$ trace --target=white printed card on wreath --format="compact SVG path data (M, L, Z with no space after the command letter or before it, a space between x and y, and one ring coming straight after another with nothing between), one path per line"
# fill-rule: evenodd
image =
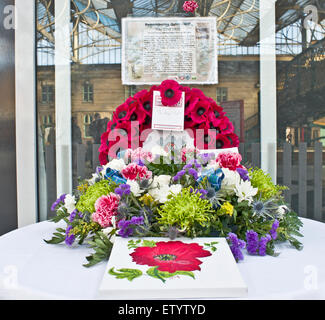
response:
M184 131L184 125L185 93L183 92L181 98L177 104L173 106L164 106L161 101L160 91L153 91L153 101L152 124L152 129L157 130Z

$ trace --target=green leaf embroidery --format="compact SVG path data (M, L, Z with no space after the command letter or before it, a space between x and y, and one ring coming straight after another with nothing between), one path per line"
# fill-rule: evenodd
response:
M156 242L154 241L147 240L143 240L142 242L142 246L149 247L154 247L156 246Z
M214 246L218 244L218 242L214 241L215 242L208 243L204 243L204 244L206 248L212 250L210 251L214 252L218 249Z
M177 271L173 273L171 273L164 271L160 271L159 272L158 267L152 267L147 270L147 274L152 277L160 280L164 282L166 281L166 279L179 275L184 275L192 277L194 280L195 278L195 276L193 272L189 271Z
M141 243L141 239L139 239L135 241L133 240L129 240L128 243L128 249L133 249L137 248L140 244Z
M141 270L137 269L133 269L123 268L116 271L114 271L114 267L108 271L109 274L114 276L118 279L125 279L125 278L131 281L138 277L139 277L143 274Z

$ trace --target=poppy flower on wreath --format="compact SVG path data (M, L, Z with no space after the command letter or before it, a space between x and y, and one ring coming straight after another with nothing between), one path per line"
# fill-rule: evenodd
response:
M236 147L238 147L240 142L239 139L239 138L236 134L232 132L233 133L226 134L226 136L228 140L230 145L229 144L229 148Z
M195 106L190 114L190 115L192 119L195 123L199 123L206 122L208 118L210 106L210 102L209 104L208 100L199 100L197 104Z
M185 115L189 115L193 110L198 102L200 98L195 94L191 91L189 93L185 95L185 109L184 111Z
M161 97L161 101L164 106L173 106L177 104L181 98L182 94L181 87L176 81L172 80L166 80L161 83L159 89Z
M137 100L141 106L146 116L148 116L152 117L152 109L153 93L146 90L142 90L140 91L134 95L134 98L137 99Z
M211 256L211 253L196 243L184 243L180 241L170 241L166 242L160 241L162 242L157 242L155 247L137 247L130 255L135 263L139 265L157 266L159 271L163 271L171 273L175 273L177 271L190 271L201 270L200 265L203 263L198 258Z
M177 104L184 91L185 97L184 128L194 140L195 146L201 148L208 149L236 147L240 144L237 136L234 132L234 127L230 120L226 117L222 107L217 104L212 98L205 96L202 90L179 85L175 80L165 80L158 86L153 86L148 90L141 90L132 97L129 97L124 103L119 106L113 114L113 119L107 123L107 131L101 135L101 145L99 149L100 155L100 162L102 165L107 163L107 157L115 157L119 150L121 145L131 148L143 147L143 143L151 132L153 96L153 91L160 91L163 105L172 106ZM204 129L204 134L203 141L197 141L196 129ZM138 121L139 126L137 130L131 130L131 122ZM209 129L212 129L213 134L209 133Z
M129 120L132 113L134 109L134 105L133 107L128 104L129 103L124 102L123 104L118 107L117 108L113 115L113 121L116 123L121 123L121 122Z

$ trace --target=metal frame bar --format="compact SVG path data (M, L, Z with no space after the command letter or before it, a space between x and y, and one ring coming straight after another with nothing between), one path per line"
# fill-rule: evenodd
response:
M71 57L70 44L70 0L55 0L55 85L56 89L55 94L56 122L56 163L57 185L57 194L58 196L64 193L72 193L72 148L71 125L71 70L70 61Z
M16 0L15 9L16 28L15 37L15 66L16 88L16 157L17 179L17 204L18 228L37 222L38 207L37 198L37 191L38 187L37 180L37 159L36 152L37 148L36 129L36 59L35 30L36 26L35 5L35 1Z
M276 0L264 0L260 2L260 77L261 99L260 121L261 135L261 168L270 174L274 183L276 183L277 169L277 130L276 79L276 49L275 6Z

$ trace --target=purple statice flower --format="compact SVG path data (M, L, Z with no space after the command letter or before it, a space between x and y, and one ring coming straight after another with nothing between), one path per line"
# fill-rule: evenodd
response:
M102 172L103 168L104 167L98 166L96 168L96 174L98 175Z
M258 235L255 231L251 230L250 230L246 232L247 248L248 253L252 254L253 255L257 254L257 252L259 245L259 239Z
M204 154L200 154L199 156L203 165L205 165L216 156L212 153L202 153Z
M273 224L271 229L269 233L274 241L277 237L277 230L279 226L279 221L276 219Z
M127 220L123 219L119 221L118 226L119 229L118 234L119 235L124 238L126 238L132 235L133 234L133 230L131 227L131 226L142 225L144 222L144 217L142 216L138 217L132 217L131 220Z
M68 221L73 222L77 215L78 215L80 219L81 218L83 217L82 213L77 211L77 209L76 209L70 214L69 219L70 220Z
M70 232L72 228L72 227L70 224L66 230L66 234L65 243L69 246L70 246L74 243L75 239L75 235L74 234L70 234Z
M177 181L181 179L182 177L186 172L186 170L180 170L173 178L174 181Z
M121 198L124 195L129 195L131 193L130 186L131 185L126 184L122 184L120 185L119 186L119 187L115 189L115 193L119 195Z
M183 169L189 169L193 167L193 164L196 169L200 169L202 167L196 159L193 159L189 161L189 163L184 166Z
M195 169L191 168L188 170L188 172L194 179L195 180L199 179L198 178L198 173Z
M271 239L271 237L268 233L265 237L261 237L259 244L259 255L261 256L265 256L266 254L266 250L267 244Z
M237 235L233 233L229 233L227 238L230 242L230 248L232 253L234 257L237 262L244 259L243 253L242 253L241 249L243 249L247 246L246 245L245 241L238 239Z
M69 217L69 221L72 222L73 222L78 212L76 208L74 211L72 211Z
M236 170L239 174L242 180L245 181L250 180L249 178L248 171L245 169L241 168L237 168Z
M66 195L67 194L63 194L52 204L51 209L51 211L55 211L56 208L59 203L64 202Z

